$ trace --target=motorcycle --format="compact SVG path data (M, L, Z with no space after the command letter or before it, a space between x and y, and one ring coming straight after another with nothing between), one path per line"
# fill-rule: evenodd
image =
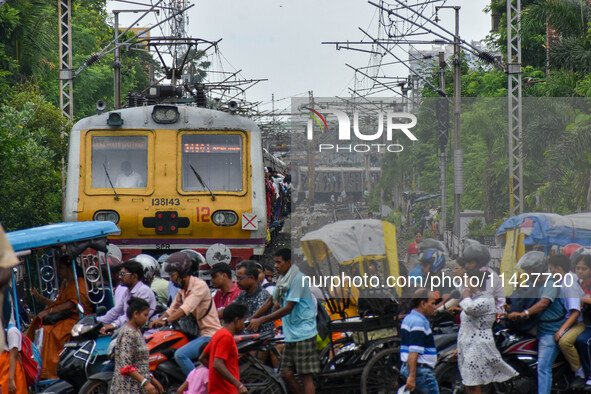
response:
M275 341L273 333L236 336L235 337L239 353L239 364L241 380L250 393L283 394L287 392L283 382L273 369L260 363L250 352L264 349ZM189 342L187 334L175 329L175 325L170 325L151 335L146 339L149 351L149 366L152 373L165 389L167 394L175 394L181 384L185 381L186 377L174 359L174 352ZM113 372L101 372L91 376L80 390L79 394L91 394L108 393ZM200 362L195 362L195 367L199 366Z
M57 371L59 379L48 386L40 392L44 394L74 394L79 392L89 376L94 375L102 369L104 361L108 359L107 353L107 349L111 339L111 335L101 335L100 330L103 324L96 317L106 313L106 307L98 307L96 315L88 315L79 320L72 328L70 341L66 342L60 355Z
M186 377L174 359L174 353L189 342L189 337L184 333L177 329L172 325L163 327L155 333L147 337L146 340L149 352L149 363L150 371L154 376L166 389L168 393L175 393L179 386L184 382ZM79 394L102 393L108 393L113 373L112 371L104 371L92 375L81 388Z
M482 388L483 393L537 393L537 368L538 342L536 337L511 330L505 327L500 322L493 327L493 333L496 346L505 361L519 373L517 377L502 383L492 383ZM461 393L465 392L457 365L457 355L456 348L450 347L444 356L438 362L435 372L441 393ZM574 376L567 362L560 352L552 367L552 392L569 392L569 382L573 380Z

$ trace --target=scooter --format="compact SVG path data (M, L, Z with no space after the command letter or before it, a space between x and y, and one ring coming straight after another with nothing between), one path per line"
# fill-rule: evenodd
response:
M57 371L59 379L42 390L41 393L46 394L76 394L85 383L88 377L98 372L102 369L104 361L108 358L107 353L107 349L111 339L111 335L103 335L99 332L103 324L97 320L97 316L103 315L107 312L105 307L97 307L97 315L88 315L79 320L72 328L70 341L66 342L60 355Z

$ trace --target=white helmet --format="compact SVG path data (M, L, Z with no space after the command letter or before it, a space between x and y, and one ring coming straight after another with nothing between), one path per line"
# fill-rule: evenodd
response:
M164 269L164 264L169 256L170 255L165 253L159 257L157 261L158 261L160 269L160 277L163 278L169 278L170 276Z
M155 274L160 272L159 267L157 260L153 257L149 255L145 254L141 254L136 256L132 259L138 262L143 266L144 276L144 281L149 284L153 279Z

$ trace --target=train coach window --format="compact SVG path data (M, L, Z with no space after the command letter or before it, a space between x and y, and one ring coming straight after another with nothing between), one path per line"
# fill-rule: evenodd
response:
M147 180L148 136L92 136L92 188L111 188L112 186L118 189L134 188L135 189L145 189Z
M207 187L212 191L225 191L234 192L243 190L243 139L241 134L183 134L181 146L182 156L182 191L207 191ZM204 183L205 187L199 182L198 175Z

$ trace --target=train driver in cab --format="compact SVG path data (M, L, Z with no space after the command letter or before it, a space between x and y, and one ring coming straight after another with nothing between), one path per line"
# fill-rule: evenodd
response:
M115 187L120 188L141 188L142 183L143 181L141 176L136 172L134 170L130 162L126 160L121 163L121 172L117 178L115 183Z

